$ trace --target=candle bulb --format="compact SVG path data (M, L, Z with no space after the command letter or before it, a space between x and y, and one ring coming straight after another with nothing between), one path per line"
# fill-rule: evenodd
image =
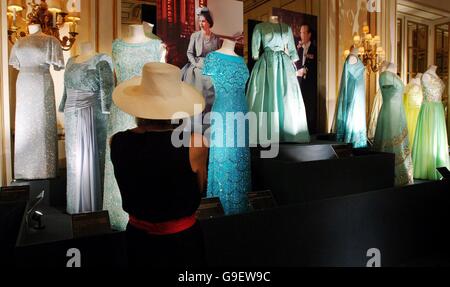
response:
M367 34L365 38L367 41L373 40L372 39L372 35L371 34Z
M355 45L359 45L361 41L361 37L359 35L355 35L353 39L353 41Z
M368 33L370 32L370 29L368 25L364 25L366 26L363 26L363 33L367 34Z
M345 50L344 53L344 57L347 58L350 54L350 50Z

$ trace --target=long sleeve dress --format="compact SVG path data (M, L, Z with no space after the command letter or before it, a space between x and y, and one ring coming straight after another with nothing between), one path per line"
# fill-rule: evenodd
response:
M252 41L253 55L259 55L262 47L263 52L256 63L252 71L247 90L248 109L256 114L258 136L257 143L263 144L278 142L310 142L310 137L307 122L305 107L299 83L296 74L295 62L299 60L292 32L291 27L285 24L261 23L255 26ZM252 144L256 143L252 138Z
M104 54L98 54L82 63L76 63L74 58L69 59L65 73L65 82L64 95L58 111L64 112L65 119L67 172L67 213L72 214L99 211L102 207L102 192L105 157L107 121L112 99L112 92L114 88L114 78L112 68L112 61L110 57Z

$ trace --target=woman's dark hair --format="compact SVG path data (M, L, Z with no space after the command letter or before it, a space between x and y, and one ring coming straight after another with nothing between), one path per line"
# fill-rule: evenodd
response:
M211 29L214 25L214 22L211 15L209 11L202 11L197 15L199 16L203 16L208 23L209 23Z

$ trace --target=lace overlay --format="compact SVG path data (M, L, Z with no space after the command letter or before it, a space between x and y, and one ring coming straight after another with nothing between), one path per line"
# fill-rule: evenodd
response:
M247 211L248 207L247 193L251 190L250 151L248 145L248 125L244 122L233 122L234 126L227 123L227 113L242 113L242 118L248 111L245 95L245 85L249 77L249 72L242 58L214 52L208 55L205 61L204 74L211 76L216 92L216 99L211 112L221 115L223 122L212 117L211 132L211 142L208 177L208 197L220 197L226 214L233 214Z
M106 161L105 168L104 197L103 208L109 211L110 218L112 227L117 230L125 230L128 220L128 214L122 210L122 201L119 189L114 175L114 171L110 156L110 148L109 143L112 136L118 132L127 130L136 127L135 118L130 115L123 112L112 103L107 132ZM117 80L118 84L137 76L141 76L143 66L149 62L159 62L162 56L161 41L154 39L144 43L134 44L127 43L120 39L113 42L112 56Z

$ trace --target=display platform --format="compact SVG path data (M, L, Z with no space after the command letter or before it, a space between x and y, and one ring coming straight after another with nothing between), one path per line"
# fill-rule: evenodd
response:
M367 255L367 250L375 248L380 251L382 266L450 266L449 251L446 247L450 238L447 231L450 223L450 187L448 182L426 182L401 188L393 188L318 201L279 207L237 215L213 218L201 221L204 232L208 265L212 267L234 266L238 267L319 266L357 266L364 267L370 259ZM26 240L18 242L15 252L15 263L17 267L35 267L36 262L45 267L65 267L71 257L66 255L69 249L76 248L81 252L81 262L84 267L106 266L123 267L126 263L125 234L120 232L75 239L65 238L70 220L68 216L45 220L48 234L40 238L37 234L29 236ZM59 234L54 234L52 230L61 228Z
M56 206L60 207L66 205L66 170L61 168L58 172L58 177L53 179L33 180L14 180L11 184L11 186L30 186L30 198L36 198L43 190L45 194L43 202L47 205L52 206Z
M263 190L268 189L272 191L276 200L279 205L284 205L300 203L347 195L393 187L395 179L394 169L395 165L395 156L392 154L372 152L366 149L352 149L349 145L324 141L317 141L311 144L281 144L279 148L279 154L276 158L266 159L260 158L260 150L252 149L252 177L253 189Z

